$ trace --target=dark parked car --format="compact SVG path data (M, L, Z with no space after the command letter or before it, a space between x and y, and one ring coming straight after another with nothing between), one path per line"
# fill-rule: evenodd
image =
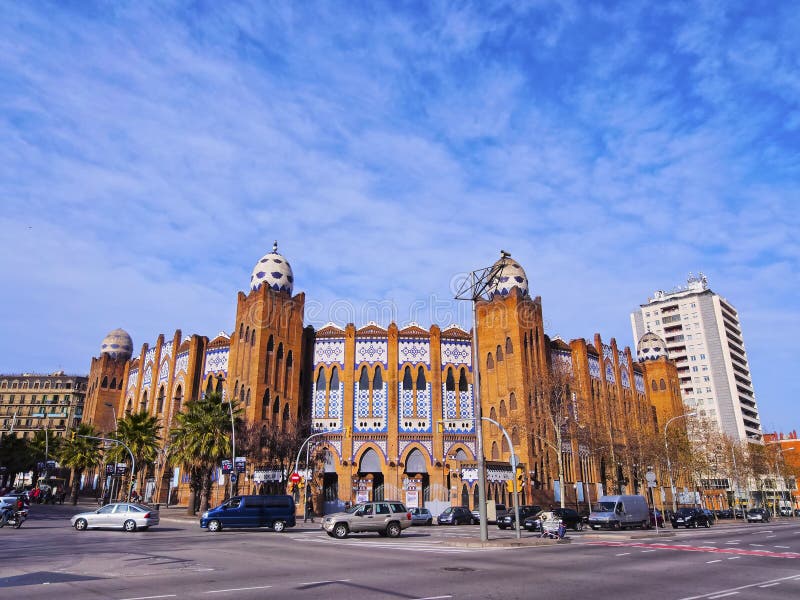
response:
M583 529L584 523L583 517L573 509L567 508L556 508L549 512L562 521L566 527L579 531ZM523 523L524 528L529 531L541 531L542 528L540 514L532 517L527 518Z
M442 512L437 518L437 522L439 525L448 524L452 525L467 524L474 524L475 521L468 507L459 506L457 507L449 507Z
M708 518L710 522L712 525L716 524L717 517L716 516L714 512L714 511L707 509L702 509L704 513Z
M506 509L505 505L501 504L495 504L495 519L498 519L506 513ZM472 516L475 523L480 523L480 517L479 510L477 508L471 511ZM497 521L490 518L487 520L490 524Z
M771 516L770 511L764 508L753 508L748 510L746 515L746 519L748 523L758 522L763 523L769 522Z
M733 509L723 509L716 511L716 515L717 519L734 519L734 513Z
M512 506L504 515L497 517L497 525L499 529L515 528L516 518L515 512ZM519 506L519 513L521 524L528 517L538 515L542 510L540 506L532 505Z
M712 521L704 511L700 509L690 508L682 508L672 515L671 522L673 528L677 528L683 526L687 528L703 526L707 528L712 525Z

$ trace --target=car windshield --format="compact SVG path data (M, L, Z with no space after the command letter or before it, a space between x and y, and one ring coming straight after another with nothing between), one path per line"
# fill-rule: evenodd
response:
M350 514L354 514L358 511L363 511L365 506L364 504L357 504L348 509L345 510L345 513Z
M595 510L598 512L613 512L615 507L616 502L599 502L595 504Z
M442 514L450 514L454 511L453 507L448 507L450 508L445 509Z

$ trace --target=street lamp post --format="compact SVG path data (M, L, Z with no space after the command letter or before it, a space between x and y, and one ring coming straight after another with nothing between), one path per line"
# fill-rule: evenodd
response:
M235 424L233 410L233 403L235 399L234 397L227 402L230 411L231 427L232 462L230 489L230 497L234 496L235 487L234 478L239 478L236 474L236 454L235 431ZM225 403L225 391L224 387L225 379L224 375L217 378L218 382L222 383L222 402Z
M664 439L667 462L667 466L672 498L673 512L677 511L676 491L671 469L671 462L669 453L667 433L667 429L670 423L678 419L694 416L698 413L695 412L691 412L679 415L678 415L671 418L667 421L664 427Z
M114 427L116 431L118 428L117 418L115 408L113 404L109 402L105 402L104 405L112 409L112 414L114 422Z
M780 474L778 468L778 458L776 455L775 466L775 475L773 489L773 514L778 517L779 510L776 510L777 506L779 493L778 488L778 479L779 475L784 481L784 488L786 489L786 483L784 478ZM765 445L769 445L778 444L778 451L782 461L783 459L783 454L784 450L794 450L794 447L784 448L781 443L784 440L774 440L766 443ZM793 510L791 514L795 514Z

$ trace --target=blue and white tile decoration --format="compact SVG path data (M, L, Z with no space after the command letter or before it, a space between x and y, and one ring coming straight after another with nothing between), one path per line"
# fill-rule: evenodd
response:
M206 350L205 356L204 373L204 380L209 374L221 372L226 375L228 369L229 347L221 347L219 348L213 348Z
M621 384L624 388L629 389L631 388L630 381L627 368L621 364L620 369L620 376Z
M634 372L634 382L636 391L642 394L646 393L645 392L645 388L643 374L638 372Z
M568 373L572 373L572 357L571 352L559 349L551 350L551 362Z
M152 364L148 364L144 372L142 386L143 384L143 389L149 389L152 382Z
M607 383L615 384L616 380L613 365L610 360L606 360L605 367L605 378Z
M444 370L448 364L457 366L462 365L466 365L471 371L472 363L472 347L470 341L464 340L460 340L442 339L441 344L441 360L442 370Z
M419 364L423 364L430 368L430 341L427 339L411 338L411 339L400 338L398 344L398 366L402 366L404 363Z
M604 360L608 360L612 358L614 353L613 350L611 346L607 344L603 344L602 346L603 356Z
M365 363L371 365L378 363L382 364L385 369L388 369L388 339L384 338L356 338L355 343L355 366Z
M177 374L188 372L189 352L185 351L186 352L179 353L176 358L175 369L176 376Z
M145 361L144 359L145 364L153 362L155 357L156 348L154 347L148 349L145 355Z
M162 362L159 371L159 383L165 382L169 377L170 366L169 359L165 358Z
M139 372L139 368L130 369L129 374L128 385L128 389L134 388L136 386Z
M345 355L345 342L344 338L324 338L315 340L314 351L314 364L315 372L319 365L323 364L329 366L336 363L344 367Z
M588 355L588 363L590 376L593 378L600 379L601 376L600 365L598 357L593 355Z

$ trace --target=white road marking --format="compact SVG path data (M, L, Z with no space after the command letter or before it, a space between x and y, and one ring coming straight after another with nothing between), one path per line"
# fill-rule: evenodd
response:
M777 546L773 546L776 548L788 549L791 547L789 546L775 545Z
M758 586L760 588L766 588L774 586L780 585L780 582L775 582L771 583Z
M346 582L352 581L349 579L345 579L343 580L326 580L311 582L303 582L296 585L317 585L333 583Z
M753 543L749 544L751 546L758 547L762 547L765 545L761 544L756 544Z
M718 559L716 560L706 561L706 564L709 564L721 562L722 559Z
M769 538L774 538L778 536L775 535L769 535L765 537Z
M772 583L796 579L800 580L800 575L793 575L791 576L745 585L725 590L720 590L717 592L712 592L695 596L681 598L680 600L694 600L705 599L712 600L736 594L741 590L757 587Z
M640 551L643 553L648 553L657 551L653 549L652 549L650 550L644 550Z
M235 588L218 590L214 590L203 592L206 594L222 593L240 591L245 591L263 589L271 588L271 585L264 586L247 587L239 588Z
M621 553L615 555L617 556L625 556L631 554L628 552L624 553Z
M417 600L440 600L448 598L452 598L452 596L450 595L444 595L442 596L428 597L416 599Z
M728 560L735 560L741 558L740 556L736 556L732 557L729 557Z
M173 594L168 594L166 595L160 595L143 597L139 597L123 599L124 600L151 600L163 598L175 597L177 595Z

